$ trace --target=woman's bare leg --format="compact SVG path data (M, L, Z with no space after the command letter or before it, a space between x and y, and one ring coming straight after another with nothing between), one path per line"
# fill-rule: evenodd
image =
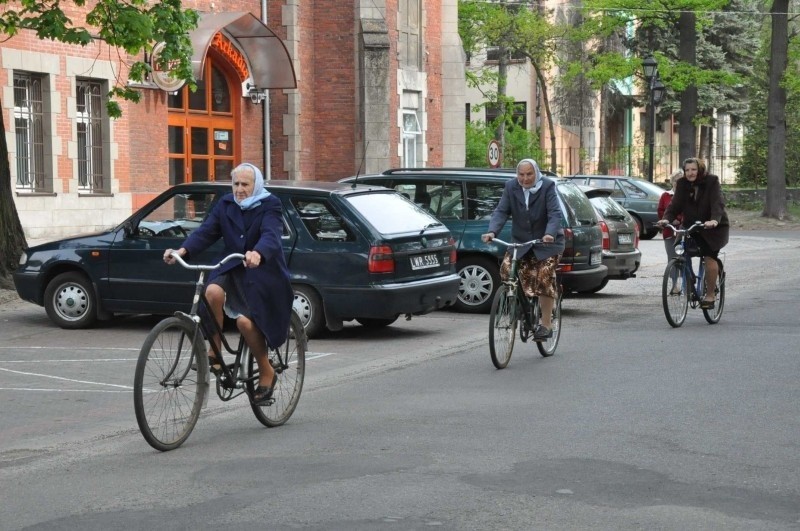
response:
M221 330L223 325L223 308L226 296L224 291L218 284L210 284L206 289L205 294L210 307L209 309L213 318ZM218 352L221 348L221 337L216 333L211 337L211 341L216 347ZM214 353L214 349L209 349L208 356L213 359Z
M554 298L542 295L539 295L539 302L541 310L541 324L547 328L552 330L552 313L554 305Z
M237 320L237 326L245 341L249 347L259 367L259 385L267 387L272 385L274 370L268 359L267 352L266 341L264 336L261 332L249 318L241 316Z
M706 293L705 300L710 302L715 300L715 292L716 284L719 273L719 266L717 260L712 257L704 257L705 267L705 279Z

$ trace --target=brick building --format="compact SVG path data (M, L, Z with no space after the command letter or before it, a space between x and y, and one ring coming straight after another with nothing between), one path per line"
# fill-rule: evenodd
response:
M457 32L457 0L332 0L186 1L183 5L202 12L199 28L192 33L197 91L169 86L169 78L158 75L141 86L143 100L137 104L122 103L123 118L111 121L105 112L105 96L114 83L125 82L125 68L117 52L98 42L84 48L38 40L28 32L8 40L0 46L0 98L8 145L14 198L27 238L46 239L111 227L171 184L190 181L227 179L230 168L241 161L255 162L272 179L334 180L360 172L372 172L398 166L463 166L465 89L463 54Z

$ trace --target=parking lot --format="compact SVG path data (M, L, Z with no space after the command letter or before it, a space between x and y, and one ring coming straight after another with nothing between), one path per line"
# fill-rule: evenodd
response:
M151 316L121 317L87 330L63 330L51 324L42 308L17 300L0 304L0 394L6 407L0 421L0 451L41 448L137 430L132 405L132 380L139 349L148 331L159 319ZM386 329L368 330L352 322L343 331L310 341L309 348L306 390L323 387L365 374L437 357L484 344L487 336L488 316L441 311L407 321L401 319ZM593 328L613 327L644 314L650 316L653 327L666 326L660 304L661 276L664 264L663 241L641 241L643 265L637 278L610 282L607 288L593 296L569 296L563 303L564 335L559 350L569 350L570 335ZM755 263L763 242L754 234L733 239L727 250L729 256ZM218 412L245 405L240 400L225 404L212 397L207 412ZM744 286L736 283L742 273L731 269L728 293L731 298Z

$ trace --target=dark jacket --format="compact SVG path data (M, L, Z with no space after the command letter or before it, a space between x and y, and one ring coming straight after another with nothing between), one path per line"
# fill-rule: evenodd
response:
M555 183L549 179L539 176L543 181L541 188L530 198L530 205L526 209L524 191L516 178L506 182L501 198L491 217L488 231L498 236L510 215L512 219L512 237L515 242L522 242L534 239L540 239L546 234L552 235L556 240L550 244L537 245L534 250L537 259L541 260L563 253L565 246L564 232L562 226L562 214L557 196ZM519 249L518 256L522 256L529 250L530 245Z
M235 268L243 268L245 276L245 293L252 320L265 336L269 347L276 348L283 344L287 337L294 296L281 242L283 227L281 203L276 196L270 195L257 207L244 211L236 204L232 194L227 194L217 203L201 226L193 232L182 245L190 255L201 252L222 237L225 246L223 257L231 253L243 253L254 250L263 257L258 268L245 268L242 262L237 260L229 262L209 275L209 281Z
M712 229L705 229L699 234L708 244L712 251L718 251L728 243L729 235L729 222L721 189L719 177L710 174L698 177L692 182L685 178L678 180L674 196L664 214L664 219L672 221L682 214L682 223L685 228L698 221L703 222L713 220L718 221L718 226Z

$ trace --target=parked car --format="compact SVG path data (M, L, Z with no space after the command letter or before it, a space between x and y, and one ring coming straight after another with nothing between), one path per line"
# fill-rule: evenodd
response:
M438 220L398 194L380 187L308 182L270 181L265 187L282 200L284 211L283 245L295 294L294 307L311 337L323 329L340 330L344 321L355 320L365 326L388 326L401 315L421 315L455 303L460 279L455 270L456 246L449 230ZM167 267L161 259L166 248L178 248L188 234L200 224L219 198L231 190L231 182L198 182L171 187L119 225L103 232L55 241L27 249L13 278L20 298L45 307L50 320L64 328L83 328L115 314L167 314L189 310L197 274L177 266ZM214 263L221 257L222 241L195 258L194 263Z
M575 175L567 177L579 184L595 188L611 190L611 198L618 202L631 214L638 224L640 229L640 238L651 240L658 232L658 228L653 225L658 219L657 210L659 199L665 190L657 185L646 180L634 177L626 176L598 175Z
M615 201L610 198L611 190L580 186L590 200L598 216L602 235L602 262L608 269L608 273L601 285L586 292L595 293L603 289L610 279L626 279L634 277L641 263L641 252L639 248L639 228L637 223L627 211Z
M514 170L465 168L426 168L404 169L389 169L381 174L345 178L342 182L378 184L396 190L435 216L446 225L456 239L458 252L457 267L461 282L454 309L465 312L487 312L499 283L499 262L506 250L501 245L483 243L480 236L487 231L490 217L500 199L506 180L516 177ZM563 214L566 245L558 270L559 279L565 291L586 291L599 287L607 275L607 267L602 264L602 236L596 214L585 194L570 180L547 176L555 180ZM506 241L512 241L510 220L498 237Z

